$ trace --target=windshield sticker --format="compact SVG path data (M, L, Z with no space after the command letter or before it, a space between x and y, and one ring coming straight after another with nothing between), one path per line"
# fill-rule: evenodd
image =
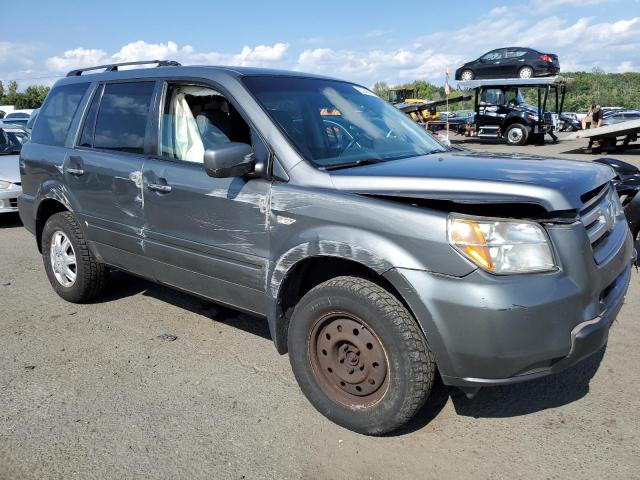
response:
M377 95L369 90L365 88L358 86L353 85L354 89L363 94L376 97Z

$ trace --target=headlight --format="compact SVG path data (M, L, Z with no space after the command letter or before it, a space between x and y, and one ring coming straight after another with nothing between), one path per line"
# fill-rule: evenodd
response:
M546 233L538 223L514 220L499 220L487 219L451 214L448 219L448 240L453 247L477 265L487 271L496 274L512 274L551 271L557 269Z
M11 185L11 183L9 182L0 180L0 189L8 189Z

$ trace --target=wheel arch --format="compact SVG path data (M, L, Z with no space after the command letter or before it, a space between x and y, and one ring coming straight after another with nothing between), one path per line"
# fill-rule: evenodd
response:
M42 233L47 220L53 215L60 212L71 211L63 203L56 199L50 198L45 198L39 203L36 214L36 240L39 252L42 253Z
M35 213L35 230L36 239L39 251L41 252L41 237L44 226L48 218L53 214L65 211L76 212L75 204L75 200L65 185L55 180L44 182L36 196L34 209Z
M302 297L314 287L330 279L341 276L353 276L369 280L387 290L401 302L415 319L415 315L397 287L390 281L382 275L382 271L374 269L372 266L351 258L322 254L303 258L289 267L280 282L273 300L273 307L268 319L272 338L278 352L282 354L287 353L287 339L289 323L295 306Z

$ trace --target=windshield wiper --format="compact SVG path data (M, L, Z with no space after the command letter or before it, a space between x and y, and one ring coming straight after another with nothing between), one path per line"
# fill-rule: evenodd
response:
M386 161L382 159L368 158L364 158L366 159L361 159L356 161L350 162L341 163L330 165L320 167L325 170L334 170L338 169L355 167L364 165L368 165L380 163Z

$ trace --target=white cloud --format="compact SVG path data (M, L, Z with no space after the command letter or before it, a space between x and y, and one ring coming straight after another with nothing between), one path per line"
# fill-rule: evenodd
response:
M396 85L418 79L442 83L446 65L455 70L462 62L471 60L491 49L507 46L532 47L542 51L558 53L563 71L592 70L595 66L614 73L640 69L640 16L601 21L598 17L584 17L567 20L565 12L570 7L582 14L578 7L607 0L558 0L563 7L552 11L534 7L539 0L529 0L523 3L498 6L472 22L449 31L440 31L407 39L401 42L390 37L386 31L373 28L359 37L344 37L337 48L327 36L298 41L295 50L286 42L248 46L231 52L201 50L189 45L179 45L172 41L152 43L141 40L129 43L112 52L97 48L79 47L48 58L38 65L31 62L34 51L6 42L0 42L0 70L15 71L35 70L34 76L59 75L74 68L117 62L153 59L174 59L184 64L206 64L273 67L313 72L354 80L369 86L380 79ZM543 0L545 4L560 4Z
M48 58L45 62L46 66L53 72L60 73L76 68L81 68L103 64L109 62L109 58L104 50L94 49L76 48L76 49L65 51L62 56L56 56Z
M198 52L190 45L179 47L175 42L169 41L165 43L150 43L140 40L122 46L118 51L110 55L103 50L97 49L78 48L66 51L60 56L56 56L46 59L45 64L53 72L62 73L72 69L103 64L113 62L127 62L154 59L155 60L164 60L169 59L176 60L184 64L205 63L245 66L263 66L284 60L289 46L285 43L277 43L273 45L258 45L254 47L244 46L240 53Z

